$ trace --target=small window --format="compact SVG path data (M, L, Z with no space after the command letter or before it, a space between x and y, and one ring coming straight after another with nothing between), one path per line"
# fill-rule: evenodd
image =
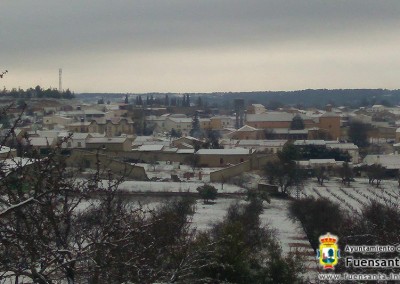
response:
M81 142L77 142L78 147L81 148L82 146Z
M67 142L67 147L70 148L71 148L71 142Z

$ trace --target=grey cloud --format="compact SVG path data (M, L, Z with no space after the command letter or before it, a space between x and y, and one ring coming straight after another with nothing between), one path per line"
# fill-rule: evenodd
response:
M350 80L361 84L369 76L376 79L368 82L393 82L391 86L395 84L392 73L384 78L389 70L398 70L400 59L396 54L399 43L398 32L400 28L400 0L189 0L67 0L2 0L0 7L0 67L20 72L20 78L15 74L14 84L43 77L43 81L50 81L49 74L65 63L71 74L78 74L73 80L76 88L90 89L93 82L88 83L92 74L108 74L102 69L112 69L114 81L121 85L130 79L123 76L135 70L135 77L142 76L135 83L146 82L150 90L158 87L151 84L157 76L164 79L159 88L174 87L176 91L182 88L181 81L189 82L185 89L196 88L197 81L212 82L207 88L228 89L234 79L238 89L242 82L237 79L246 76L249 86L245 89L260 88L264 85L263 79L278 76L281 82L279 88L290 85L317 81L326 66L331 66L324 81L322 77L320 87L334 78L346 85L355 70L362 69L364 76ZM163 66L171 66L174 72L168 75L162 70ZM111 92L114 85L106 85ZM14 77L11 71L7 81ZM379 77L375 70L379 64ZM306 69L310 66L316 66L313 70ZM382 62L382 53L387 57ZM147 89L144 83L141 90ZM344 69L349 66L347 74Z
M400 1L351 0L347 1L297 0L287 0L263 1L259 0L241 1L234 0L168 1L143 0L139 1L104 0L90 1L73 0L69 1L39 1L7 1L0 12L0 34L2 38L2 52L18 53L66 52L95 49L121 49L152 50L174 48L193 48L213 46L225 46L247 44L261 44L274 45L280 42L312 39L317 42L319 38L338 37L343 34L394 31L399 25Z

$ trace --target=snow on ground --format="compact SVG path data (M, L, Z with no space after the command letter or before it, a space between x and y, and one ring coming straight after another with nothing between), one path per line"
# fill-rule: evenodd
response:
M262 225L267 225L276 232L276 235L280 243L284 254L289 254L297 249L304 256L305 260L304 264L306 268L305 275L311 278L315 277L318 267L315 255L299 222L294 222L288 218L288 212L289 200L272 198L271 205L264 202L265 208L264 212L260 215ZM196 209L191 221L193 227L199 231L203 231L212 228L213 224L222 221L227 213L227 209L233 204L237 202L241 202L245 203L244 198L233 196L227 197L217 198L214 204L204 204L200 198L196 202ZM154 181L125 181L118 188L133 193L182 193L183 196L185 192L197 193L196 188L204 184L204 180L200 181L195 177L188 181L176 182ZM163 173L164 178L170 178L171 173L176 174L182 179L184 172L192 172L191 168L182 166L180 169L176 169L176 165L157 165L154 172L152 167L148 168L147 174L151 179L152 173L159 178L163 177L159 173L168 168L169 173ZM138 196L132 195L131 201L139 200L149 208L153 208L165 202L171 197L166 198L160 197L142 195ZM218 189L219 193L244 193L245 189L239 186L225 183L222 190L222 183L210 183ZM244 186L255 188L262 179L257 173L246 173L244 176ZM317 184L310 183L309 187L313 186L325 196L330 196L328 190L334 187L335 183L328 182L326 186L328 189L316 186ZM307 195L318 195L312 190L308 188L303 192ZM206 174L217 169L208 169L208 172L201 172ZM346 196L342 193L337 193L338 196ZM142 201L143 197L146 201Z
M245 202L239 199L233 198L217 198L214 204L204 204L202 200L197 200L196 211L192 219L192 226L197 228L198 231L204 231L210 229L214 224L222 221L226 215L229 207L237 202Z
M363 206L373 200L385 204L397 205L400 198L400 192L395 181L383 181L380 188L370 185L366 179L357 179L348 186L343 185L340 179L333 178L327 181L321 186L313 180L306 183L302 196L326 197L334 202L339 203L341 207L347 210L355 212L360 212ZM304 256L305 276L313 279L319 270L319 266L314 252L299 222L289 219L288 212L289 200L272 198L271 204L264 203L265 209L261 216L262 225L266 225L275 231L282 248L283 254L289 254L297 250ZM197 230L202 231L212 228L212 225L223 220L229 207L236 202L246 202L241 198L237 197L225 198L217 198L214 204L203 204L202 200L198 199L196 206L196 211L192 218L192 226L197 228ZM168 192L169 193L182 193L186 192L197 193L196 188L204 184L204 180L200 181L195 178L188 181L177 182L135 181L126 181L120 185L121 189L132 192L143 193L149 192L156 193ZM212 184L218 189L220 193L242 193L246 190L238 186L230 184L224 184L223 189L220 183ZM255 173L251 173L246 180L246 187L250 186L255 187L262 179ZM169 166L170 171L168 175L168 179L172 173L180 175L187 171L191 172L190 168L182 168L177 171L172 165L162 165L166 168ZM154 204L160 204L164 201L154 200ZM152 207L152 200L147 204ZM152 169L146 173L151 177L150 173ZM158 176L158 173L154 172L154 176ZM150 201L153 198L147 196Z
M400 196L400 191L396 181L382 181L381 185L378 188L374 185L369 184L367 179L357 179L349 184L351 186L343 185L340 179L335 178L324 182L323 186L321 186L314 181L311 181L306 184L304 188L304 196L324 197L329 199L334 202L339 203L342 208L355 212L361 212L363 206L367 205L372 201L392 206L399 206Z
M373 201L383 204L398 207L400 199L400 190L397 181L389 180L383 180L378 188L374 185L369 184L367 179L357 178L348 186L341 183L341 179L337 178L333 178L330 180L324 182L323 186L321 186L314 180L307 182L303 192L302 197L309 196L320 197L324 197L339 204L342 208L351 212L360 213L363 207ZM283 236L282 244L287 243L285 239L286 233L285 234L286 221L278 216L273 216L272 221L273 226L281 224L278 228L282 231L281 236ZM313 264L311 253L307 263ZM318 265L314 260L317 269L310 271L310 273L318 271ZM290 248L291 244L282 247Z
M146 163L135 163L132 165L140 166L144 168L149 179L155 178L160 179L171 179L171 175L176 175L182 180L184 180L184 173L193 173L193 169L187 165L180 165L179 163L175 163L167 164L166 162L160 161L159 164L153 165ZM202 181L206 182L210 182L210 173L219 170L223 168L196 168L194 171L194 177L186 181L199 181L199 172L201 172L202 177Z
M157 192L159 193L163 192L172 193L170 192L178 193L182 193L186 192L197 193L197 187L204 185L204 182L197 181L195 182L168 182L146 181L126 181L121 183L119 187L121 190L133 192L138 192L142 193L147 192ZM238 186L230 184L212 183L208 183L218 189L218 193L243 193L246 191L244 189Z
M312 249L308 240L301 226L300 222L291 220L288 215L288 207L291 201L284 199L278 199L272 198L270 205L264 201L264 210L260 217L262 226L267 226L275 232L277 238L281 245L283 254L287 255L296 251L296 250L304 256L305 276L312 278L314 278L318 268L318 264L314 250ZM236 198L217 198L214 204L205 204L200 200L197 201L196 212L193 216L192 221L192 225L198 229L196 230L203 231L212 228L212 225L223 220L229 207L237 202L241 203L245 203L244 199Z
M275 232L278 240L281 245L283 254L287 255L297 250L303 255L304 259L305 271L304 275L313 279L318 271L318 264L315 253L311 247L309 242L301 226L300 222L291 220L288 216L288 207L291 201L284 199L278 199L272 198L270 205L264 201L264 210L260 217L262 226L267 226ZM192 217L192 227L200 231L211 229L213 225L223 220L227 213L227 209L232 205L238 202L244 204L246 203L243 198L236 197L232 198L217 198L213 204L204 204L201 199L197 199L195 213ZM150 207L156 207L149 203L143 202ZM153 202L161 205L160 200Z
M304 275L312 279L315 277L318 270L318 262L316 259L316 255L309 242L299 221L294 221L289 218L288 212L288 208L290 201L286 199L278 199L272 198L271 203L267 205L264 211L260 216L262 225L265 225L274 230L282 248L282 252L286 255L298 251L304 258L303 264L304 264L306 273Z

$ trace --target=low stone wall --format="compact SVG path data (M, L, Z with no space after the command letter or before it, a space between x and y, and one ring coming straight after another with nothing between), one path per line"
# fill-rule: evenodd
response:
M111 170L112 173L136 180L149 180L143 167L133 165L113 159L104 154L100 154L96 155L96 153L92 152L74 149L71 154L67 159L67 165L76 167L84 169L85 168L97 169L98 164L99 162L99 168L101 172Z
M225 182L231 178L235 176L237 176L245 172L247 172L251 170L251 161L247 161L243 162L236 165L232 166L219 170L210 173L210 181L213 182Z
M114 157L118 159L143 161L149 163L153 161L166 161L184 163L186 158L192 154L175 153L161 152L148 152L136 151L132 151L130 152L106 152L107 156L112 157Z
M253 170L262 170L267 163L275 158L275 155L271 154L265 155L256 157L256 156L251 159L235 165L210 173L210 182L224 182L228 180L233 177L241 175L243 173Z
M278 193L278 186L269 184L260 183L259 185L258 183L258 190L262 192L266 192L271 195Z

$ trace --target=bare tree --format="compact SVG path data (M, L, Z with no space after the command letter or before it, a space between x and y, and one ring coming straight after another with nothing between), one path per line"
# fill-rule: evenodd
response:
M197 262L198 252L192 249L195 231L190 226L189 217L193 212L193 201L178 201L153 211L144 210L142 207L126 201L119 191L118 186L123 180L123 176L116 176L106 169L102 170L98 159L97 170L87 179L77 178L72 170L66 166L65 157L61 155L61 144L66 141L62 141L44 158L35 149L29 148L25 158L16 158L0 163L0 280L19 282L51 284L62 281L68 283L114 283L133 282L138 283L175 282L194 273L194 266Z
M304 176L301 171L299 167L295 161L288 161L277 160L266 163L268 164L265 167L265 173L270 183L279 186L280 190L282 194L286 195L290 194L291 189L298 186L302 184L304 180Z
M128 201L118 188L124 177L112 174L107 168L103 169L98 155L94 174L84 179L77 177L74 170L66 166L66 157L62 155L62 140L45 157L28 145L23 157L11 158L0 162L0 280L5 282L50 284L63 283L73 284L78 283L204 283L208 275L208 267L220 267L224 264L216 253L225 247L215 246L216 242L225 242L222 238L202 238L191 225L190 217L194 211L194 200L187 199L174 201L154 210L146 210L139 205ZM239 238L231 244L238 247L238 255L248 254L258 250L256 246L240 247L243 239ZM264 276L263 265L258 265L260 277ZM253 231L243 227L240 231L247 232ZM253 222L254 226L259 226L259 222ZM248 220L255 220L252 214ZM218 256L210 262L211 256ZM11 128L10 135L15 132ZM258 254L253 260L259 259ZM245 257L243 263L248 263Z
M318 183L322 186L324 181L328 176L327 175L327 170L325 166L319 166L315 168L315 174L317 178Z
M158 155L156 154L154 154L150 157L149 162L149 163L153 169L154 172L156 169L156 167L158 163Z
M353 170L346 161L345 163L343 163L342 167L341 167L338 169L340 177L341 177L343 185L344 184L348 184L346 185L350 186L350 183L354 176L354 174Z
M200 161L200 156L194 153L194 154L189 155L185 157L185 163L189 165L194 173L195 169L199 167Z
M370 184L374 184L375 181L376 183L376 187L380 187L379 186L382 180L383 179L387 176L386 171L386 170L382 165L376 164L371 164L373 165L365 166L364 165L364 170L365 170L368 177L369 181Z

